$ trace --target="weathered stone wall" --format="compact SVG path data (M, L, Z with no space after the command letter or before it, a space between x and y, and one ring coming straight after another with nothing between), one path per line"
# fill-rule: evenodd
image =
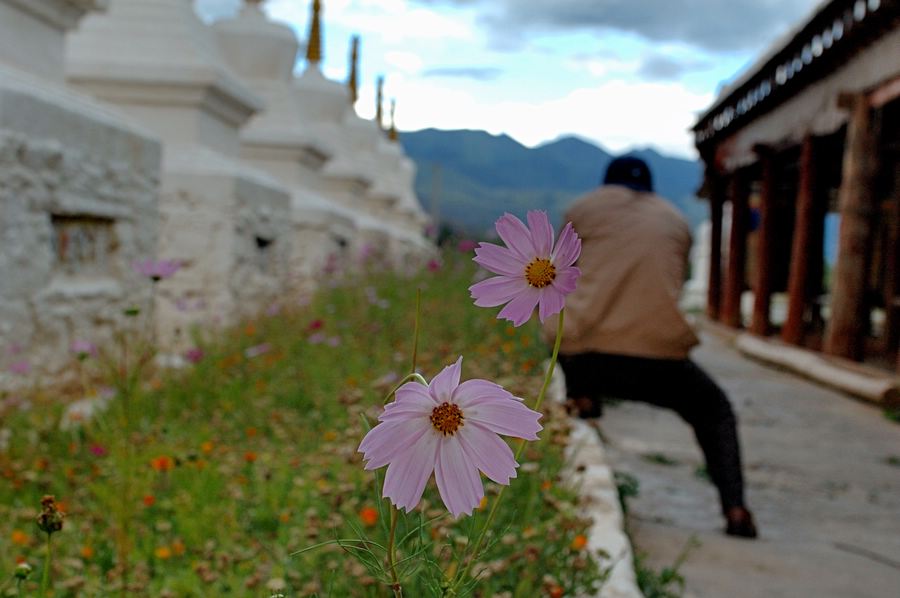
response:
M173 277L160 283L157 298L158 336L165 351L183 349L191 344L190 334L192 326L213 327L234 323L242 317L255 315L281 300L288 286L289 261L292 249L289 194L272 181L248 170L240 163L199 147L183 148L167 147L160 209L162 221L158 254L161 258L178 260L183 266Z
M134 305L150 307L150 283L132 271L132 262L153 256L156 247L160 145L101 107L67 91L0 66L0 244L4 248L0 253L0 386L15 386L18 378L8 370L13 363L27 362L35 374L58 373L72 358L69 347L77 339L103 344L124 322L123 308Z

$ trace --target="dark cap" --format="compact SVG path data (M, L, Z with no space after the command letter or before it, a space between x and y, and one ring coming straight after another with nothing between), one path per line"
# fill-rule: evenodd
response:
M607 185L621 185L640 192L653 192L653 187L652 178L648 165L642 160L635 157L626 156L613 159L609 164L607 168L603 183Z

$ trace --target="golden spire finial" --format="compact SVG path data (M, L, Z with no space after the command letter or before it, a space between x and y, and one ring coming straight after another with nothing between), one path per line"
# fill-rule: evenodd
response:
M307 43L307 48L306 57L308 64L318 64L322 58L322 38L320 21L321 5L321 0L313 0L312 5L312 12Z
M355 104L358 98L358 71L357 67L359 50L359 35L354 35L351 39L351 45L350 66L348 82L348 86L351 106Z
M384 130L383 121L383 91L384 77L380 75L377 79L376 88L376 116L375 118L377 127L381 130Z
M391 102L390 115L390 127L388 132L388 136L391 141L398 141L398 132L395 125L395 118L396 100L392 98Z

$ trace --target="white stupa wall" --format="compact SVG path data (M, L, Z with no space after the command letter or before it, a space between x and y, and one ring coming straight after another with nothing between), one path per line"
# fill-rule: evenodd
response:
M107 14L90 17L68 43L69 82L125 110L161 136L165 142L161 201L162 227L157 256L181 261L185 266L170 279L160 283L157 297L158 331L163 346L169 350L182 349L191 345L190 330L233 323L242 316L256 314L285 297L291 248L290 192L274 179L240 160L240 128L263 104L259 98L236 78L223 62L213 32L194 15L191 3L183 0L112 0Z
M151 282L133 272L132 263L153 255L157 241L160 146L150 135L114 111L64 87L62 53L65 31L75 26L86 10L103 6L101 2L54 0L0 0L0 245L0 347L0 387L13 387L60 374L74 360L69 348L76 339L107 346L114 332L134 323L123 315L124 308L137 305L146 311L152 301Z

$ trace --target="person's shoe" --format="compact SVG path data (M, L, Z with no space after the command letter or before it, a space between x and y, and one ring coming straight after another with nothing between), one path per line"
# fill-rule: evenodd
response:
M751 511L742 506L729 508L725 515L727 523L725 533L730 536L740 537L749 539L756 538L758 534Z
M568 398L565 405L567 412L571 415L583 419L598 418L602 416L602 404L599 400L595 400L588 397Z

